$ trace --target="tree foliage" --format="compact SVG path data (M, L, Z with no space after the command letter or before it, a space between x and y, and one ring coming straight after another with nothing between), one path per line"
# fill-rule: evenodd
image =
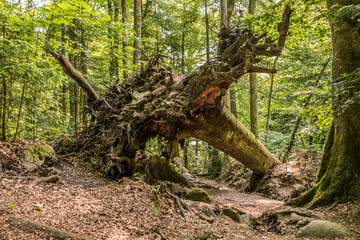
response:
M120 21L114 21L114 9L109 11L108 1L88 0L76 0L72 1L56 0L43 2L2 0L0 4L1 31L0 36L0 79L6 82L7 88L5 109L3 96L0 101L2 114L6 113L6 138L14 138L22 90L25 83L25 92L24 105L20 115L20 137L51 140L63 133L75 133L74 114L74 103L78 108L76 114L79 118L78 127L82 128L91 117L83 113L86 109L85 97L79 93L75 93L70 79L62 72L55 59L51 58L47 51L52 49L78 61L77 67L97 92L103 93L107 86L117 81L123 81L123 75L114 78L109 71L111 61L115 56L120 62L126 58L131 64L134 50L132 43L135 39L133 28L133 1L128 1L128 27L123 25ZM300 114L302 119L294 150L302 148L314 148L321 151L332 119L330 89L330 67L327 68L318 85L314 88L313 84L323 65L331 54L331 41L328 20L330 18L324 1L298 1L289 0L285 1L258 1L256 15L247 14L247 1L236 1L230 23L231 28L242 28L248 25L249 20L254 22L252 26L257 32L268 31L270 36L275 36L276 27L285 4L291 4L294 11L289 34L283 54L277 61L278 71L275 76L273 99L271 109L269 149L279 157L285 151L296 117ZM191 73L206 60L205 4L203 0L174 0L170 1L158 0L144 0L142 14L142 56L143 66L154 55L164 55L159 63L160 67L170 66L173 72L182 73ZM270 74L259 74L258 79L260 140L265 140L267 107L270 85ZM216 57L220 22L220 1L208 0L208 9L210 40L210 58ZM249 110L248 81L240 78L234 86L234 92L238 108L238 117L244 125L249 126ZM192 141L188 153L191 165L204 165L197 154L207 148ZM357 5L350 8L342 8L335 13L357 21L358 17ZM121 47L115 48L117 35L122 40L124 27L128 30L126 53ZM125 69L131 75L136 67L119 64L118 69L121 73ZM307 108L302 107L306 98L311 92L314 97ZM262 64L267 67L272 66L274 59L264 60ZM4 96L4 83L0 93ZM116 1L110 1L113 7ZM220 155L225 163L225 156Z

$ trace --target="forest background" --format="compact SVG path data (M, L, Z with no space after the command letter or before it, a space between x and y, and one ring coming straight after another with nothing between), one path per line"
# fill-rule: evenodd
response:
M1 30L0 34L1 126L1 139L5 141L20 138L28 138L50 141L63 134L76 133L82 130L90 121L90 115L86 113L86 96L82 91L63 71L57 62L47 51L54 50L64 54L92 85L97 92L101 93L110 85L130 77L154 55L163 55L158 67L170 66L173 72L186 74L192 72L207 60L216 57L221 18L220 1L207 0L175 1L151 0L142 1L136 0L84 1L78 0L66 1L62 0L48 1L0 1L0 20ZM269 36L275 36L276 27L280 19L282 10L286 4L291 4L293 10L290 28L283 54L277 59L264 59L262 64L271 68L274 64L279 71L275 74L257 74L258 112L258 132L254 132L278 158L283 159L295 127L298 126L293 152L302 149L311 149L321 152L332 120L330 87L331 81L331 68L329 61L331 54L331 44L330 29L326 15L326 6L324 1L283 1L257 0L254 16L248 12L249 1L235 1L230 23L232 29L248 27L251 22L256 32L269 31ZM182 157L187 167L199 173L219 173L227 161L225 156L207 144L195 139L187 139ZM250 129L252 124L250 104L249 77L245 76L231 86L232 111L241 122ZM153 149L161 149L161 143L153 139Z

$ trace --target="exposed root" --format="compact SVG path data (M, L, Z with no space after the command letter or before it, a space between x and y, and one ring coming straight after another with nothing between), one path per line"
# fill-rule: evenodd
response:
M41 231L46 233L50 236L55 239L63 240L67 239L78 240L89 240L94 239L87 236L82 236L66 231L66 230L53 227L38 223L31 220L25 218L15 217L11 217L6 221L12 226L21 229L21 230L30 231L36 230Z

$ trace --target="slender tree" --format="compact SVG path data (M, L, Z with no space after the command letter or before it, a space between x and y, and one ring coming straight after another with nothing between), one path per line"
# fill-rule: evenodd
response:
M271 104L273 91L274 79L275 73L273 73L272 75L271 73L271 78L270 89L268 99L267 117L266 129L265 138L265 146L267 145L268 139L269 127L270 123L271 109ZM278 59L278 57L276 57L274 61L273 68L276 69L276 63Z
M256 73L251 73L249 77L250 85L250 114L251 132L256 135L258 135L259 131L258 120L258 99L257 80ZM250 0L249 3L249 14L254 15L255 13L255 4L256 0ZM250 22L250 27L252 24L252 22Z
M120 11L120 0L113 0L114 10L114 22L116 27L114 30L114 48L113 46L114 51L113 55L114 59L114 77L117 79L119 79L119 56L120 38L119 31L117 28L118 25L119 27Z
M205 6L205 20L206 36L206 61L209 61L210 59L210 44L209 27L209 22L208 11L207 0L204 0Z
M3 94L2 117L2 140L5 141L7 140L6 128L7 126L6 122L7 120L7 86L6 77L4 73L3 72L2 80L3 90ZM6 39L6 26L4 23L2 31L3 39ZM6 61L5 57L4 56L2 61L5 63Z
M121 0L122 12L123 35L123 47L122 45L123 53L123 75L124 79L127 79L128 77L128 65L127 60L128 58L127 53L128 39L127 41L128 36L127 31L127 1L125 0Z
M134 62L133 60L134 65L136 65L138 72L141 68L140 62L141 58L141 16L142 0L134 0L134 28L135 34L134 49L135 47L134 54Z
M26 85L26 81L24 80L23 84L21 97L19 109L18 114L17 122L16 126L16 130L14 140L15 141L17 140L18 134L20 123L21 114L23 105L23 102L25 94Z

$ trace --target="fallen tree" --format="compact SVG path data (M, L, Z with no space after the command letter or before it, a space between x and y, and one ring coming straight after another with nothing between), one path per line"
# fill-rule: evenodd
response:
M271 57L280 55L283 48L288 30L291 11L290 7L286 7L281 22L278 26L279 36L277 41L266 38L266 33L257 36L247 29L226 32L226 37L222 36L222 46L228 46L223 54L201 66L198 70L188 75L174 74L170 68L155 68L159 56L154 57L142 71L138 74L120 84L115 84L108 88L104 95L100 98L81 75L68 61L63 55L55 52L50 52L59 62L66 73L78 83L87 93L89 100L89 111L92 116L93 120L89 127L76 136L70 141L55 145L56 152L65 154L76 153L83 157L89 158L100 167L102 171L116 178L133 174L136 168L136 160L140 162L146 158L143 151L148 140L160 136L168 142L162 155L169 160L176 156L179 140L189 137L194 137L210 144L236 159L254 171L257 175L262 175L275 165L282 163L267 150L263 144L234 117L222 104L222 99L230 85L247 73L275 73L277 69L269 69L257 66L261 60L259 56Z

